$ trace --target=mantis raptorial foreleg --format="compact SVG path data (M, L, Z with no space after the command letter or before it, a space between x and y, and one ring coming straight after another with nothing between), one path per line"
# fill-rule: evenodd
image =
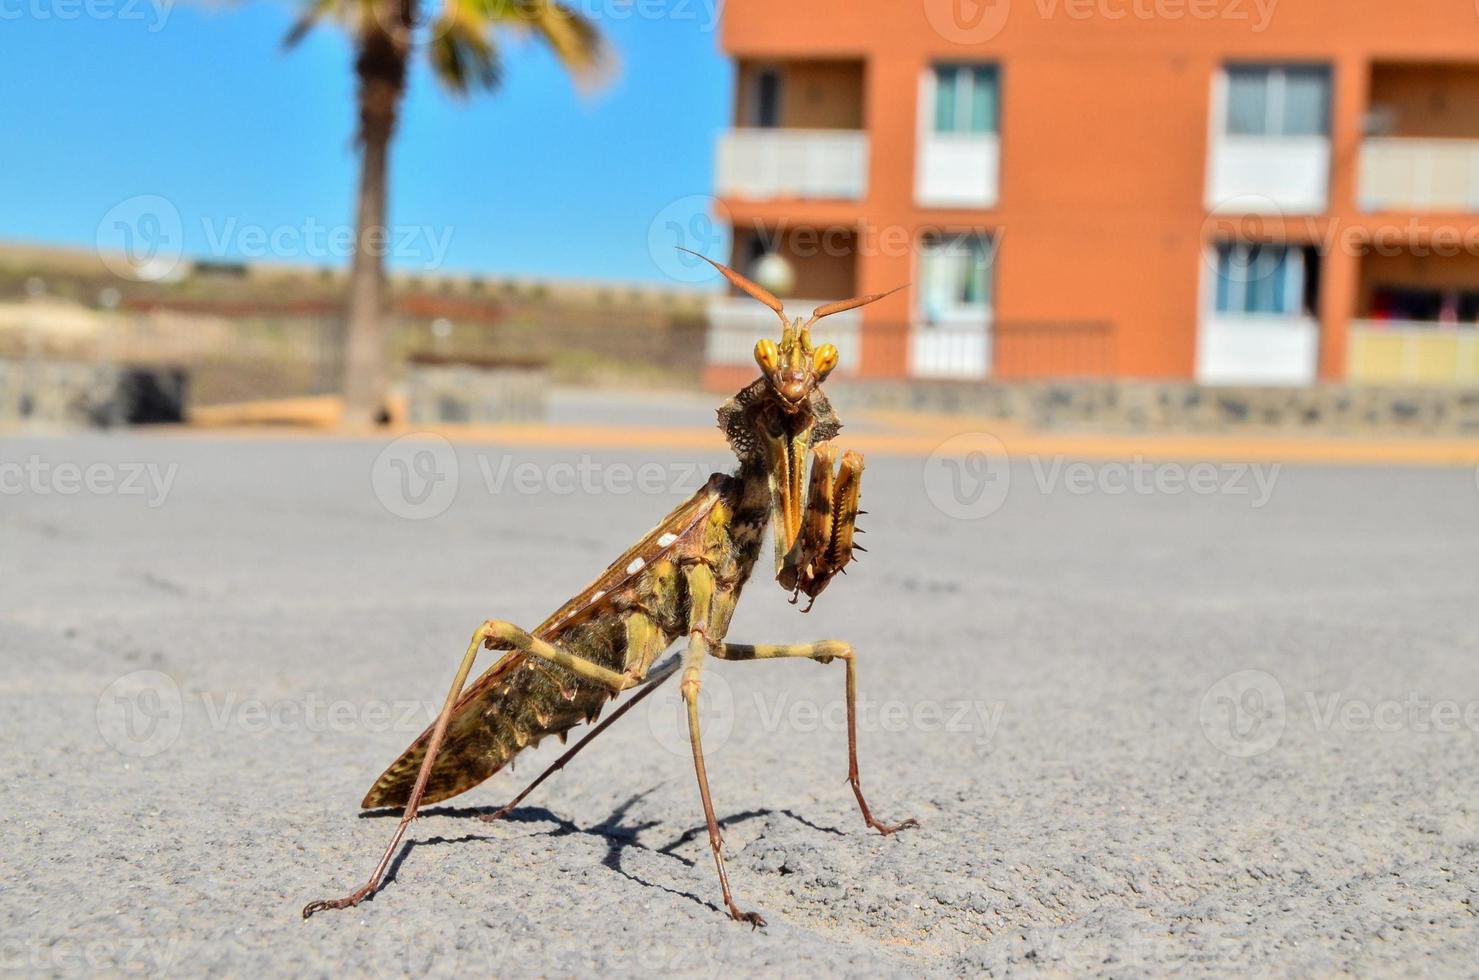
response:
M822 641L817 643L790 645L751 645L726 643L711 652L715 657L729 661L759 660L789 658L807 658L826 665L835 659L842 659L846 666L846 702L849 766L848 781L852 788L863 817L868 826L885 835L919 824L913 817L892 825L881 822L874 817L861 789L857 753L856 701L857 697L856 656L852 646L842 641Z
M844 452L834 471L835 449L828 444L815 447L810 473L806 503L799 532L791 548L781 561L777 576L780 585L793 592L792 602L803 592L813 602L837 574L844 573L856 550L866 550L854 544L855 524L858 515L863 464L863 456L851 451Z
M638 683L632 676L607 669L552 645L508 622L488 620L474 633L434 726L418 776L393 837L367 882L362 888L343 898L312 902L303 909L304 919L329 907L339 909L355 906L377 890L410 824L415 818L444 739L455 707L462 694L467 678L481 648L516 649L559 666L582 678L606 687L616 694Z

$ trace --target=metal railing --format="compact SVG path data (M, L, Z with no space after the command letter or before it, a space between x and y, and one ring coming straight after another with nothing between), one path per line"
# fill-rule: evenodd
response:
M868 322L853 312L826 319L813 327L813 343L832 342L840 349L839 375L848 376L969 380L1000 379L1093 378L1114 376L1118 369L1117 332L1109 321L951 321L935 324ZM719 366L753 366L753 346L759 338L774 336L779 328L773 313L749 300L724 299L711 305L706 355L709 364ZM805 309L818 304L797 300L794 308Z
M1474 384L1479 381L1479 329L1472 324L1447 325L1430 322L1395 321L1354 321L1350 326L1348 340L1348 379L1354 383L1383 384Z
M1418 210L1464 212L1479 212L1479 140L1382 138L1367 139L1362 146L1358 195L1361 207L1369 211L1394 210Z
M868 166L868 135L862 131L842 130L757 129L735 129L720 135L716 165L716 193L752 199L809 198L860 199L866 191Z

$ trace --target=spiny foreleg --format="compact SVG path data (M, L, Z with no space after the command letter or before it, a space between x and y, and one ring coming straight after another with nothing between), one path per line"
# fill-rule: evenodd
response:
M846 451L838 464L834 448L826 444L816 447L810 473L807 501L801 528L791 549L782 562L777 578L782 587L791 591L793 603L802 592L811 600L806 611L836 575L844 572L855 550L866 550L854 544L864 458L856 452Z

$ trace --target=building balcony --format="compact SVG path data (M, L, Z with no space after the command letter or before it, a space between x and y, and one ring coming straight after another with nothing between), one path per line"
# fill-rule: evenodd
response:
M923 206L946 207L993 208L998 200L1000 144L997 134L972 134L927 132L920 135L917 163L915 195L917 203Z
M1218 134L1214 139L1211 151L1207 207L1214 212L1260 214L1322 214L1328 207L1331 156L1330 141L1326 136L1257 136Z
M1196 361L1197 381L1214 385L1307 385L1315 380L1318 366L1319 324L1315 318L1303 315L1207 313L1201 321Z
M1379 138L1366 140L1360 153L1359 206L1366 211L1420 211L1466 213L1479 213L1479 139L1436 139Z
M916 324L909 334L908 375L920 378L981 379L990 376L992 364L991 313L985 310L961 310L931 322Z
M759 201L779 199L828 199L861 200L867 188L869 138L865 132L842 130L803 130L758 128L731 130L720 137L717 156L716 190L720 196Z
M1385 384L1479 384L1479 332L1472 324L1443 326L1424 321L1358 320L1351 323L1349 331L1347 379L1354 383Z

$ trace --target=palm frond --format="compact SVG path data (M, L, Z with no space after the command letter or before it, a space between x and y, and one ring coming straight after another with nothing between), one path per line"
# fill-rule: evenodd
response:
M316 26L323 20L342 16L343 0L310 0L305 9L284 38L283 45L285 49L294 47Z
M429 57L435 73L445 86L459 95L466 94L474 88L489 90L497 88L502 78L501 63L493 35L484 21L473 15L462 0L447 0L439 16L432 24Z
M439 23L453 23L463 42L463 55L479 50L466 43L475 34L486 39L490 49L498 32L505 30L531 36L544 43L583 87L592 87L603 80L615 64L608 47L594 24L575 9L555 0L446 0ZM455 75L442 75L442 65L449 62L451 51L432 51L433 64L449 88L459 92L467 90ZM437 33L438 45L444 40L444 35Z
M519 0L522 16L528 27L547 44L559 60L569 69L579 75L599 73L610 56L604 39L593 23L578 11L554 0Z

